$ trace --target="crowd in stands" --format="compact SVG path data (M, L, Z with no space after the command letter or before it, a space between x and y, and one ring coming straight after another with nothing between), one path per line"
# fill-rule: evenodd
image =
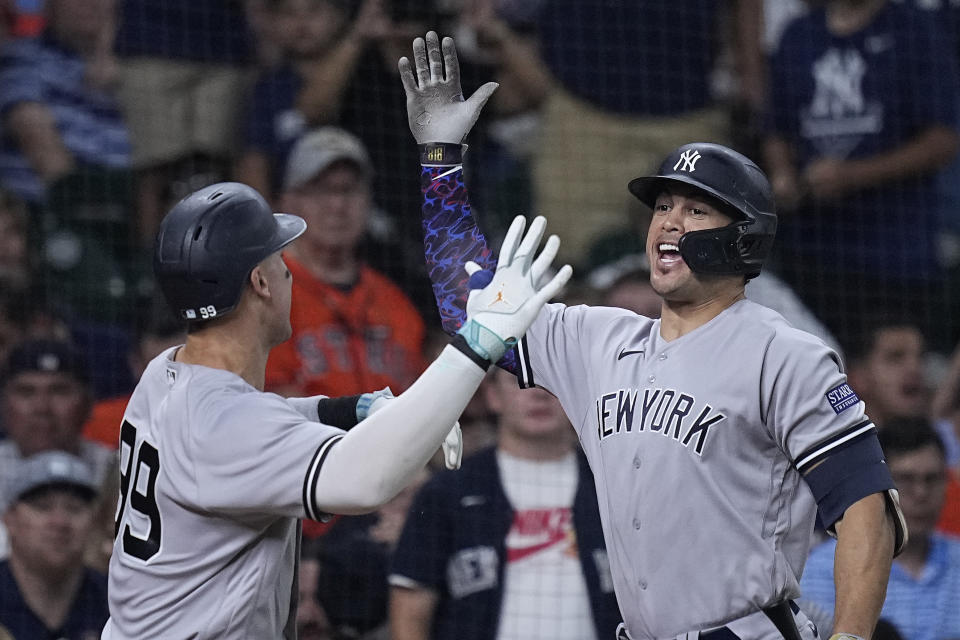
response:
M401 394L445 341L422 258L418 153L409 132L397 61L428 28L457 38L465 96L490 79L501 83L470 140L466 172L475 214L488 236L497 241L516 212L545 214L576 274L564 301L624 307L651 317L659 314L640 235L648 213L625 188L630 178L652 172L670 149L693 140L728 143L760 163L772 181L780 218L774 257L746 294L834 346L880 435L911 532L910 545L894 564L878 634L908 640L960 640L960 2L944 0L0 0L0 638L96 638L107 617L105 573L113 542L119 463L130 454L118 442L123 410L149 359L183 341L185 328L160 301L150 272L153 238L162 215L183 196L210 183L233 180L255 186L274 207L306 218L308 230L284 255L293 276L292 338L271 353L266 390L289 396L357 394L386 387ZM298 617L301 639L612 638L619 619L589 473L557 401L541 390L520 391L504 372L493 372L460 420L466 448L463 469L443 472L441 459L413 486L373 515L304 523ZM825 537L807 561L801 605L828 631L833 612L832 545Z

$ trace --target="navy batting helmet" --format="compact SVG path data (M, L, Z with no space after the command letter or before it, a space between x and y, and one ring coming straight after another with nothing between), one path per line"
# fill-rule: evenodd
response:
M662 164L657 175L637 178L629 182L629 189L639 199L653 209L657 198L670 182L681 182L695 187L720 200L737 219L728 226L684 233L681 237L678 246L681 255L693 272L722 275L744 274L749 278L757 276L770 252L777 227L777 220L771 186L765 174L754 162L736 151L721 145L709 143L690 143L673 151Z
M301 235L306 228L306 222L300 217L282 213L274 213L262 196L251 187L238 183L218 183L196 191L176 204L161 222L154 249L154 271L166 299L181 318L190 321L208 319L221 316L235 308L239 301L249 274L257 264Z

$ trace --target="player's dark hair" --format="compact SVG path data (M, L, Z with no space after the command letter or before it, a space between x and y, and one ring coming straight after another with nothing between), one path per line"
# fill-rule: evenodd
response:
M200 320L187 323L186 332L188 335L197 333L211 326L219 319L210 319L208 320Z
M878 426L878 435L881 446L886 456L904 455L929 446L934 446L942 455L946 455L945 444L928 419L921 417L895 417Z

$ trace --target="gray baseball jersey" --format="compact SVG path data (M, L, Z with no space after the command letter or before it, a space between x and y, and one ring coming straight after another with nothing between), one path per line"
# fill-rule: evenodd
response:
M121 493L117 513L117 532L109 569L109 619L102 636L104 640L160 638L274 639L295 637L295 571L299 541L299 518L321 516L312 496L320 466L329 447L343 436L340 429L309 421L278 395L260 392L231 372L172 361L173 348L150 362L128 405L121 432Z
M674 637L688 631L720 626L737 619L745 637L777 636L774 626L757 609L799 595L798 581L812 540L817 506L799 471L807 461L872 428L861 403L848 387L837 355L816 337L792 328L778 313L743 299L694 331L668 343L659 336L660 322L619 309L548 304L519 347L521 385L537 384L556 394L572 421L593 470L616 590L628 631L633 639Z

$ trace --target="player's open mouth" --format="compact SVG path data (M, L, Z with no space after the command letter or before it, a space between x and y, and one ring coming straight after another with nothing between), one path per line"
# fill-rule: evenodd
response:
M682 261L678 246L672 243L658 243L658 260L663 263L669 265Z

